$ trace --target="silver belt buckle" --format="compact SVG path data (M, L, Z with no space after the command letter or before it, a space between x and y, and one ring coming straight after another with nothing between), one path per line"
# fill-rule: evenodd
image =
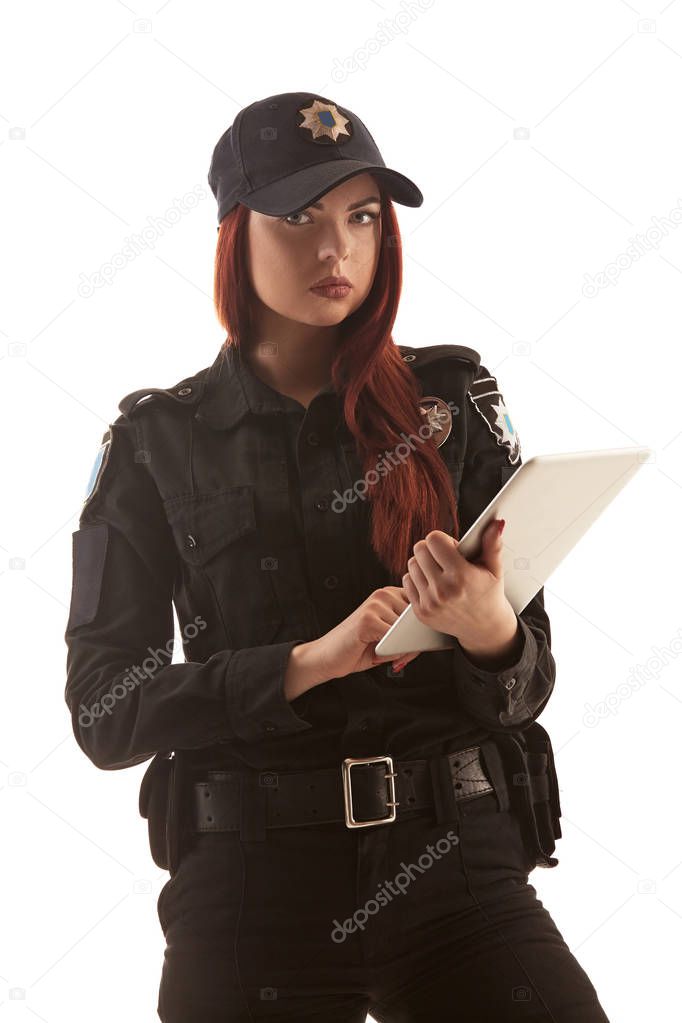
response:
M360 758L345 758L342 764L342 775L344 795L345 817L345 823L348 828L357 828L371 826L396 821L396 808L399 803L395 801L395 778L397 774L393 770L393 762L391 756L378 756L366 759ZM389 780L389 786L390 800L387 800L387 805L390 809L387 816L375 820L361 821L356 820L353 815L352 800L351 769L354 765L362 764L367 765L378 762L385 762L389 772L383 776Z

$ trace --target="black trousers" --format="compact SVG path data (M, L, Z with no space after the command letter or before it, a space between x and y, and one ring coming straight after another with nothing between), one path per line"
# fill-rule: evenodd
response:
M459 821L438 824L434 815L415 814L393 823L351 831L343 823L268 830L265 842L243 842L237 832L199 834L160 893L157 910L166 941L157 1012L163 1023L239 1023L258 1020L364 1023L368 1013L379 1023L517 1023L535 1021L562 1023L609 1023L594 987L527 879L532 865L514 812L500 812L494 793L458 804Z

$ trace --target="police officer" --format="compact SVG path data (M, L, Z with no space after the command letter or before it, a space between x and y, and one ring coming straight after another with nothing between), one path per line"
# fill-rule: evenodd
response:
M527 879L535 866L554 867L561 809L550 739L537 720L552 692L556 674L542 589L512 623L517 632L487 658L453 632L453 648L389 659L376 657L373 646L409 602L419 607L426 547L414 545L409 571L390 572L370 541L369 503L356 488L364 469L337 377L304 402L272 385L254 358L247 331L236 320L213 364L167 388L145 387L124 397L97 453L73 543L73 588L65 638L68 646L66 695L76 740L94 765L111 771L150 761L140 788L140 812L148 819L152 856L171 874L159 897L157 913L167 942L157 1012L165 1023L320 1019L327 1023L435 1021L440 1019L606 1021L596 991ZM238 247L237 217L290 218L364 174L402 205L419 206L423 197L413 181L387 167L361 119L326 97L300 92L269 97L242 109L215 147L209 177L231 258ZM458 535L463 535L521 463L520 442L496 379L473 348L452 344L417 347L390 344L391 377L418 398L409 421L423 422L456 496ZM502 542L490 531L481 555L488 566L497 564ZM455 519L450 515L434 549L451 551ZM172 664L175 605L185 660Z

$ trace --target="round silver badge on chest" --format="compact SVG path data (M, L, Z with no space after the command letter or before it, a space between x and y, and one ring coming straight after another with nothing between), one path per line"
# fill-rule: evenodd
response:
M436 396L425 396L420 399L419 406L420 413L425 419L431 430L431 434L436 442L436 446L440 447L449 437L452 427L452 413L450 408L444 400Z

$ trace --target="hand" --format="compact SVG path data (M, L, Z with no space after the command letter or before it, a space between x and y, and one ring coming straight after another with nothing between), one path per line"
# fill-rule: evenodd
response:
M459 542L442 530L434 530L414 545L414 556L407 561L408 572L402 577L406 594L418 620L434 629L457 638L464 649L485 651L500 645L500 635L514 634L517 626L516 615L504 593L502 551L503 543L498 528L501 520L493 520L483 533L481 554L478 560L471 562L458 551Z
M355 611L327 633L310 644L314 649L314 659L326 681L332 678L341 678L352 673L365 670L390 661L404 665L419 655L419 651L407 654L376 656L375 646L408 605L409 601L404 589L396 586L385 586L374 591Z

